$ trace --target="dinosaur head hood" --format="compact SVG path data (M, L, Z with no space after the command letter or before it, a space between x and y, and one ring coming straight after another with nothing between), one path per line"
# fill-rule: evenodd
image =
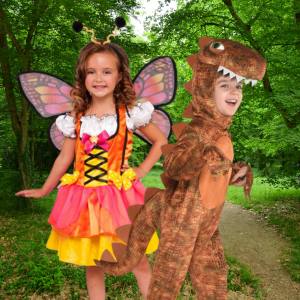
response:
M211 122L224 129L228 128L231 122L232 117L228 117L223 115L219 112L213 99L214 86L217 78L223 75L231 78L235 78L238 82L242 81L247 84L255 85L257 81L262 79L265 73L266 67L266 62L264 58L254 50L248 48L237 42L223 39L216 39L208 37L204 37L199 39L200 52L188 57L187 60L193 70L193 78L185 86L186 90L192 94L193 98L190 106L186 111L185 116L191 116L195 119L202 119Z

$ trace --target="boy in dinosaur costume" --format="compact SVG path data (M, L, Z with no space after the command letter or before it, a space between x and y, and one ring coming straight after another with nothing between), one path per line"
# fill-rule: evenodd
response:
M135 218L128 244L128 251L124 259L116 263L98 263L107 273L118 275L130 271L140 260L154 231L160 227L160 244L155 260L152 279L147 299L156 300L175 299L188 271L198 299L213 299L222 300L227 298L227 267L219 235L218 226L224 202L228 184L233 183L244 186L245 193L249 195L252 177L248 167L244 164L232 164L233 158L233 148L230 136L227 130L230 126L232 117L240 103L237 95L227 97L221 106L217 96L218 88L223 88L221 83L237 85L241 82L254 84L263 78L266 67L266 62L258 53L234 41L204 37L199 40L201 51L191 56L187 60L193 70L193 79L184 86L193 96L191 103L185 112L184 117L192 117L192 121L188 124L176 124L173 128L175 135L179 138L176 144L164 146L163 151L165 158L162 179L166 188L162 190L149 188L145 196L147 202ZM231 114L226 114L226 110L229 106L234 107Z

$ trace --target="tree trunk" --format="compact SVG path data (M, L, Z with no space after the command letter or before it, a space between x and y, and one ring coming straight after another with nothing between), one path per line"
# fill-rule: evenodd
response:
M3 23L0 23L0 44L1 50L0 61L0 65L3 77L3 83L5 94L5 99L8 105L12 126L13 131L17 142L16 155L20 177L20 181L21 189L30 187L31 183L31 165L27 147L28 141L28 122L27 118L28 114L28 103L25 103L26 99L23 99L22 108L22 114L20 118L17 110L16 99L14 92L14 87L11 74L11 69L9 63L9 50L7 42L7 38L4 30L3 29ZM27 208L31 206L31 200L21 198L17 203L19 208ZM15 188L19 188L17 184Z

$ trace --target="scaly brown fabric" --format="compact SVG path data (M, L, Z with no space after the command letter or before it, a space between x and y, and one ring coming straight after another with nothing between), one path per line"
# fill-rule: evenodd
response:
M257 53L236 42L221 39L203 38L199 41L201 52L189 57L188 61L193 69L193 78L185 87L193 96L190 106L184 114L192 117L192 121L187 125L180 124L174 127L174 131L179 136L176 144L172 146L168 145L163 148L165 158L162 179L166 187L164 190L152 189L147 190L145 205L135 219L130 235L125 259L115 264L105 263L96 263L110 274L118 275L131 271L143 256L149 240L156 229L160 227L160 244L155 259L152 278L147 299L154 300L168 300L175 299L188 271L198 299L205 300L213 299L220 300L227 299L227 267L218 230L218 226L228 184L244 182L245 173L250 174L244 164L236 164L232 175L233 148L230 136L227 130L231 123L231 119L220 114L217 109L212 94L214 84L219 75L218 70L220 66L226 67L237 74L249 79L262 79L265 69L265 60Z

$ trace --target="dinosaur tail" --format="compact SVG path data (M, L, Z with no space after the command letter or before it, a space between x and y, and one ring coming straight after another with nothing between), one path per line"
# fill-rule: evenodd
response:
M156 229L160 226L160 214L162 210L163 198L163 194L164 190L151 188L147 190L145 196L145 203L133 222L131 231L129 236L126 253L122 259L115 263L113 263L102 261L95 261L96 265L104 270L104 272L113 275L121 275L130 272L139 262L145 254L146 249L151 238Z

